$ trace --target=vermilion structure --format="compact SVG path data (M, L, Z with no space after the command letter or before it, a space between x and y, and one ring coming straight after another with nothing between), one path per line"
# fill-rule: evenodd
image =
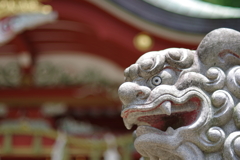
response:
M178 12L170 9L162 0L156 4L152 1L124 0L106 0L100 1L70 0L25 1L21 3L14 1L0 1L2 11L0 25L0 101L0 155L1 159L16 159L16 157L26 159L46 159L52 156L53 147L57 141L57 137L62 137L56 130L65 131L70 138L65 148L59 151L65 153L65 159L87 159L87 157L103 158L103 153L106 149L106 144L101 138L96 141L101 146L99 152L91 152L97 145L85 139L77 138L78 136L95 135L100 138L107 132L113 132L116 136L120 154L125 158L134 157L134 153L131 147L131 137L124 127L120 116L121 104L117 97L117 88L123 81L123 70L131 64L135 62L137 58L147 51L158 50L175 47L195 49L205 34L214 28L222 27L227 24L236 29L238 18L234 11L231 7L222 18L217 13L201 13L196 10L191 16L179 11L189 10L176 2L171 1L172 6L179 8ZM39 126L37 131L33 126ZM227 8L220 8L219 12ZM125 143L120 143L118 138ZM63 145L65 140L60 140ZM69 129L63 126L71 126ZM140 158L135 154L136 159ZM48 130L45 133L44 128ZM211 5L207 7L215 7Z

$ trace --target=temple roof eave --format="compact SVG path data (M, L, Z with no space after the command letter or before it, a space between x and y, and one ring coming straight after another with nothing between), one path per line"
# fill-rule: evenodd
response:
M130 24L136 27L162 37L172 40L184 42L191 44L198 44L206 33L207 33L214 29L223 27L235 29L237 30L239 27L240 15L240 9L233 8L229 7L217 7L228 12L220 16L219 13L208 13L209 8L204 13L202 12L197 14L197 11L193 12L196 14L190 14L190 12L186 12L187 10L180 7L180 9L176 9L179 5L175 3L176 12L171 11L164 6L153 5L151 0L149 1L139 1L133 0L129 1L125 0L105 0L100 3L97 1L91 1L91 2ZM179 13L182 9L182 14L178 13L177 14L177 10ZM239 12L239 14L233 14L237 12ZM209 5L216 8L216 6ZM176 1L172 1L172 3Z

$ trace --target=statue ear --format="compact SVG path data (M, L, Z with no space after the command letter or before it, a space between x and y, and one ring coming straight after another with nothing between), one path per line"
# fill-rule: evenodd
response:
M197 53L201 62L208 67L216 66L221 68L225 71L226 70L230 67L235 65L240 64L240 32L236 31L232 29L222 28L220 28L212 31L204 37L197 49Z

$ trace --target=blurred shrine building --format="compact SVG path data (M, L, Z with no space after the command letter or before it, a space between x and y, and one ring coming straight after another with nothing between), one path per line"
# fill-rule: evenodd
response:
M133 130L129 131L125 128L120 116L121 104L118 99L117 90L119 86L124 80L123 70L136 61L144 52L160 50L173 47L195 49L205 34L216 28L225 27L240 29L240 10L235 8L220 6L198 1L188 1L187 5L175 0L55 0L0 0L0 141L0 160L14 160L18 159L31 160L97 160L104 159L105 150L113 149L124 160L139 159L139 155L134 152L132 134ZM112 144L107 143L106 136L111 134Z

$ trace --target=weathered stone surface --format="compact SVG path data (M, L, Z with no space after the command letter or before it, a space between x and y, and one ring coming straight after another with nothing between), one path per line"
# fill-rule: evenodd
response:
M240 33L234 30L222 28L210 32L202 41L196 51L185 49L172 48L161 51L155 51L149 52L141 56L136 63L125 70L125 82L119 87L119 97L123 104L123 109L121 115L126 126L129 130L134 125L138 126L135 133L136 137L134 144L136 149L143 157L147 157L151 160L214 160L235 160L240 159L240 81Z

